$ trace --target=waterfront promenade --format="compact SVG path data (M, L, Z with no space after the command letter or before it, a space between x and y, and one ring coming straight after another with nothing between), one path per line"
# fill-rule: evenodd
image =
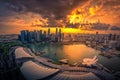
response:
M66 77L71 77L67 75L70 74L73 74L73 72L75 76L78 75L77 72L78 74L78 72L82 74L79 74L80 75L86 75L84 74L83 73L83 72L88 73L90 73L91 71L92 75L93 75L99 78L96 78L99 80L114 80L114 76L110 73L107 72L103 70L90 68L82 67L72 67L66 64L56 65L58 64L53 64L52 62L48 62L48 59L46 58L44 58L40 56L36 56L30 49L26 48L24 48L22 47L25 52L33 57L34 58L30 60L32 60L40 66L43 65L41 66L53 69L58 69L60 72L59 73L60 74L55 74L52 78L52 76L47 78L49 80L50 79L56 77L54 76L59 76L57 75L62 74L66 71L69 73L65 74L68 76ZM68 80L65 78L63 77L65 76L60 76L64 78L61 79L57 79L60 80ZM79 77L78 80L81 80ZM87 80L87 79L88 78L84 79ZM25 63L24 61L23 64ZM73 80L75 79L70 79ZM96 80L96 79L92 79L95 80Z

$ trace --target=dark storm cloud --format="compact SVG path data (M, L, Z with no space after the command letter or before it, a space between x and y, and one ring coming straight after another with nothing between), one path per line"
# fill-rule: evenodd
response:
M23 12L23 13L27 12L31 12L36 13L42 15L43 18L48 18L50 22L50 23L54 23L56 19L57 20L61 20L60 19L64 20L67 14L69 14L71 11L73 9L77 6L85 2L87 0L10 0L8 1L9 3L8 5L9 9L10 9L17 12Z
M61 16L67 13L73 8L77 6L81 1L82 4L82 0L78 0L73 1L73 4L75 5L71 5L70 2L72 0L9 0L10 2L11 3L15 5L20 8L21 6L18 5L24 5L27 9L27 11L29 11L42 14L54 14L57 18L57 14L59 16ZM83 0L84 1L86 0Z
M8 1L4 0L0 0L0 23L1 23L8 20L10 16L13 16L14 14L14 12L13 11L9 11L7 7L6 6L6 5ZM0 24L0 26L1 26L1 25Z
M83 6L84 4L85 6L85 10L88 10L88 12L86 12L84 13L89 13L89 8L92 6L93 6L97 5L102 7L98 10L98 14L96 14L92 17L99 17L103 16L107 17L104 15L108 14L106 15L112 14L109 16L113 15L117 21L117 23L119 22L118 15L119 17L119 13L120 11L117 9L120 9L120 0L97 0L99 1L93 0L0 0L0 2L3 2L1 3L0 4L0 5L3 4L2 6L6 6L7 9L2 8L1 12L4 11L2 12L4 13L0 13L0 16L6 15L7 16L13 15L13 16L17 14L18 12L18 16L20 14L25 14L29 12L30 12L41 15L44 18L48 18L48 24L51 25L57 25L57 21L55 20L63 20L65 23L66 19L66 15L70 14L70 13L74 8ZM31 14L31 18L33 17ZM91 3L86 3L89 2ZM5 12L8 11L10 12ZM89 16L88 14L87 16ZM102 3L104 4L101 4Z

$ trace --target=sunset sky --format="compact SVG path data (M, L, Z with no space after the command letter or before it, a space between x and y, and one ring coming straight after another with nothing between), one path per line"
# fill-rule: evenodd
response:
M68 26L68 24L82 23L85 21L92 22L90 23L100 20L100 22L116 26L120 27L120 0L0 0L0 34L17 33L19 33L20 30L28 29L29 30L34 30L35 28L35 26L42 27L49 27L49 26L53 27L62 26L60 27Z

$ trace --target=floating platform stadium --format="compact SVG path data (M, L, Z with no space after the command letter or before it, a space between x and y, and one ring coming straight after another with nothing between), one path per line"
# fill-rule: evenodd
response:
M97 69L86 67L72 67L67 64L62 64L60 65L54 64L50 62L45 58L38 56L35 55L30 49L22 47L18 47L15 49L15 53L16 61L19 67L21 72L25 78L27 80L115 80L113 75L111 73L107 72L106 71L101 69Z

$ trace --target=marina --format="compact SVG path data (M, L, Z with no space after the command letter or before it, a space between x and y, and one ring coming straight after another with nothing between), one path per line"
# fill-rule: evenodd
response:
M50 62L47 61L47 59L41 57L41 58L37 56L33 53L29 50L31 49L23 48L23 51L26 51L26 54L32 55L30 56L25 56L27 55L23 56L25 55L21 56L27 59L27 61L27 62L23 60L19 60L17 59L20 63L25 64L26 64L26 67L25 68L30 69L28 68L32 68L32 65L31 64L33 64L35 65L34 68L39 70L37 74L36 72L35 75L32 75L32 74L34 71L32 72L29 70L24 69L24 67L22 70L22 68L24 65L21 67L21 69L25 77L29 79L39 79L50 80L54 79L53 80L58 78L60 80L66 80L66 78L70 78L73 79L75 78L79 80L80 79L88 80L87 73L88 75L90 71L91 72L93 72L89 74L92 75L94 75L92 76L90 76L92 80L99 80L103 79L108 80L114 80L114 76L109 72L106 72L104 68L102 69L97 69L82 67L73 67L69 66L66 62L61 64L61 65L54 64ZM45 71L44 75L42 74L44 73L39 73L42 72L43 69L38 69L40 67L46 69L52 68L51 69L49 69L53 71L51 72L53 73L46 73ZM49 76L48 78L47 75L52 75L56 73L57 71L58 73L53 78ZM27 58L31 57L32 56L35 58L31 59L31 60ZM47 78L43 78L40 76L43 76L41 75L45 76ZM19 49L23 47L20 47L15 50L20 50ZM69 75L73 76L74 77L66 76ZM61 75L61 78L57 76ZM16 55L17 54L19 53L16 51ZM101 77L100 78L100 79L97 77L97 76ZM18 57L19 57L19 55L15 56ZM95 75L93 74L98 75L96 76L94 76ZM66 61L66 59L63 60ZM52 70L52 69L54 69L54 71ZM79 71L80 73L80 74L78 73ZM86 74L83 73L87 72L86 73ZM65 74L65 75L62 74L66 73ZM32 76L30 77L29 77L30 75ZM79 77L76 76L80 75L79 76ZM32 60L32 62L30 61ZM31 65L31 67L29 66ZM67 70L67 74L66 72Z

